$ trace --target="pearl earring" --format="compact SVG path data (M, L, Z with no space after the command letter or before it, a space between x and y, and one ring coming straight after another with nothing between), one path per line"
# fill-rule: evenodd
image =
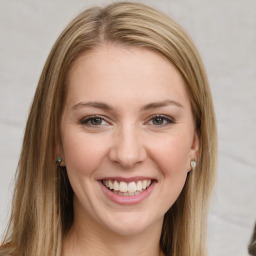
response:
M56 162L57 165L60 165L62 161L62 158L59 156L58 155Z
M196 160L194 159L192 159L190 164L192 169L194 169L196 166Z

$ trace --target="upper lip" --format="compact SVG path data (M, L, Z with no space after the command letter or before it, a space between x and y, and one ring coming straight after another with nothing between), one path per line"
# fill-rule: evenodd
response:
M138 176L126 178L127 177L120 177L112 176L110 177L105 177L98 179L99 181L106 180L110 180L119 181L119 182L123 181L127 183L135 181L134 182L145 180L155 180L156 182L156 179L152 177L146 176Z

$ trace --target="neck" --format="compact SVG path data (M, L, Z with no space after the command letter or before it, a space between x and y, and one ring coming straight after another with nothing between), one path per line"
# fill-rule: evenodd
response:
M117 256L139 255L142 256L163 256L163 255L159 246L159 241L156 243L151 241L145 242L147 241L138 238L122 237L118 236L116 240L113 235L112 237L109 236L105 237L105 239L101 236L93 236L81 239L79 235L73 231L66 238L64 244L64 256L110 256L114 255Z
M88 216L80 215L75 213L75 220L73 226L68 234L64 239L63 254L65 256L108 256L112 255L119 256L128 256L132 255L149 256L163 256L162 252L161 252L159 243L160 239L162 224L162 220L145 230L137 234L129 234L127 235L117 234L99 224L94 220Z

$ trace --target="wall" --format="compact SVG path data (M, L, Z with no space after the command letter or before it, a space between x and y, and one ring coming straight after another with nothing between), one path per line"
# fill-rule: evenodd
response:
M148 1L141 1L164 11L178 21L189 33L200 50L208 72L214 98L218 122L219 136L219 173L210 216L209 237L210 256L224 256L228 255L237 256L247 255L246 250L256 216L256 100L256 0L250 0L172 0L162 0ZM111 1L51 0L40 1L36 0L1 0L0 5L0 129L0 232L2 232L7 222L13 185L13 178L19 155L26 118L39 76L50 49L58 35L69 21L83 9L94 4L106 3Z

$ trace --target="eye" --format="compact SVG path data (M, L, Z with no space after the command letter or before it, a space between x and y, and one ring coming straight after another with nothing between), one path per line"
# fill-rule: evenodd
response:
M170 124L175 123L173 119L167 116L163 115L155 115L153 116L152 116L148 123L151 125L158 126L165 126Z
M109 125L109 124L103 117L99 116L91 116L87 117L82 120L81 119L81 123L82 125L93 126L102 126Z

